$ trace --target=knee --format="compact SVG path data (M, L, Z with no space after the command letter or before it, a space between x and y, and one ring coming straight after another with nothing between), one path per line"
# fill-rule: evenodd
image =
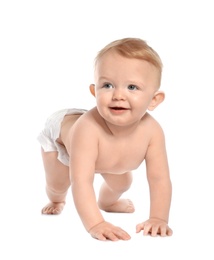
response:
M129 189L132 183L132 174L130 173L126 173L122 175L119 175L115 176L115 180L113 181L109 181L111 182L106 181L107 185L114 191L118 192L119 193L123 193Z
M125 179L118 183L119 184L115 187L117 190L117 191L122 193L128 190L130 187L132 183L132 177L128 176L130 177L123 178Z

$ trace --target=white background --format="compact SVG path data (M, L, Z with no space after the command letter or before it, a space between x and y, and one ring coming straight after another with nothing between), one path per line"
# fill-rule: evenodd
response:
M84 259L145 259L213 259L213 204L214 196L212 175L214 174L213 159L214 133L213 120L213 91L214 87L213 66L214 57L213 16L213 5L211 0L195 1L124 0L104 1L100 0L56 1L39 0L35 1L18 1L2 0L0 4L0 109L1 159L0 192L0 258L5 260L10 259ZM105 214L106 220L122 227L130 233L132 240L125 242L101 242L93 239L86 233L76 213L70 192L66 207L62 214L56 217L41 216L40 211L47 201L45 190L44 172L40 155L40 148L36 138L43 127L47 116L59 109L71 107L91 109L95 104L95 99L89 94L88 85L93 82L93 61L98 51L110 42L123 37L138 37L147 41L160 55L164 64L163 79L161 88L166 94L166 100L152 114L161 124L165 131L173 188L173 196L170 217L170 224L175 234L169 238L151 238L135 233L135 225L148 217L149 207L149 197L144 165L134 172L134 182L129 192L123 196L129 196L135 203L136 209L135 214ZM95 180L95 190L98 191L101 179L97 176Z

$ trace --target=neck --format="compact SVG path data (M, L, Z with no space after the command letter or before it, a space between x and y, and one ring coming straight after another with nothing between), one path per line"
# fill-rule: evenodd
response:
M125 126L121 126L113 125L106 121L105 122L105 123L108 129L113 136L118 137L127 137L131 135L135 130L137 127L139 123L140 122L136 122L130 125Z

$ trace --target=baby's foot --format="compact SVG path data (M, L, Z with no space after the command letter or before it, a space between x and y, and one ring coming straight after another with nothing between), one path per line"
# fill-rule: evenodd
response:
M101 206L100 204L100 209L101 209L107 212L124 213L133 213L135 210L134 206L131 200L127 199L119 199L119 200L115 202L115 203L110 206Z
M45 206L42 210L42 214L49 214L47 215L52 214L52 215L55 214L53 215L59 214L61 213L64 207L65 203L66 202L61 202L57 203L53 202L51 202Z

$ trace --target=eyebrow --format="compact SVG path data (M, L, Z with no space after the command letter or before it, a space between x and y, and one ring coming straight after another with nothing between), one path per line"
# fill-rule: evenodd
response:
M98 77L98 80L105 80L109 81L108 77L104 76L100 76L102 77Z
M146 85L142 82L137 82L134 80L128 80L126 81L130 83L129 84L137 85L145 87L144 86ZM98 77L98 80L103 80L108 82L111 81L115 81L113 80L112 80L105 76L100 76L102 77Z

